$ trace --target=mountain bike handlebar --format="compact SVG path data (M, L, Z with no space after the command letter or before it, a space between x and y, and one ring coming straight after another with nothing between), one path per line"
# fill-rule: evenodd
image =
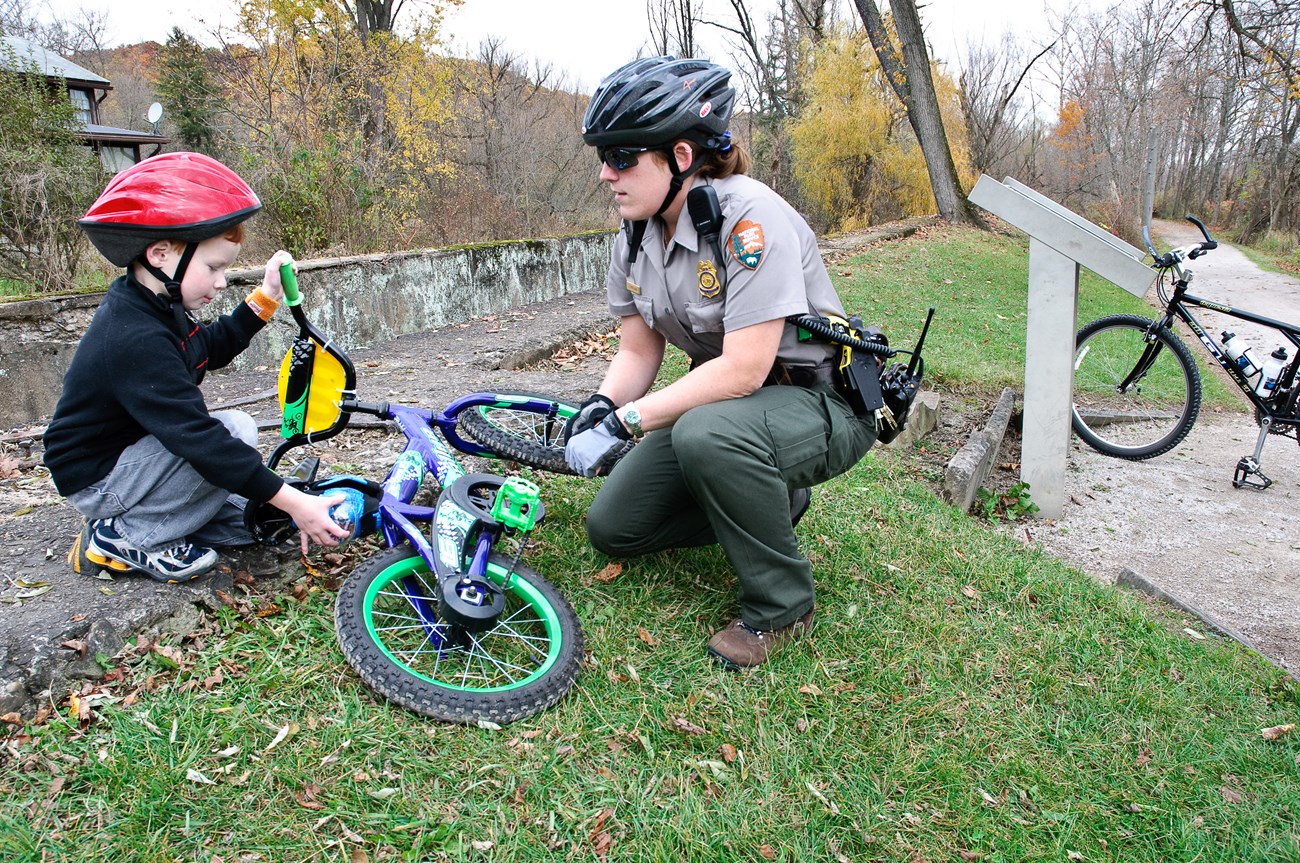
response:
M1217 241L1213 239L1204 223L1190 214L1185 214L1185 218L1198 227L1206 241L1187 247L1174 249L1163 255L1156 250L1151 238L1149 224L1143 224L1143 238L1149 253L1154 258L1154 266L1159 269L1167 269L1171 268L1183 260L1197 258L1212 250L1217 249Z

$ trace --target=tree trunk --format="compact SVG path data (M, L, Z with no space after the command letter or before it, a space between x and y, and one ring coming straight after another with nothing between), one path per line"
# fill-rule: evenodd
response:
M922 152L940 216L954 224L985 226L962 190L941 116L920 20L915 0L891 0L902 51L901 55L890 36L874 0L854 0L872 45L892 87L903 105Z

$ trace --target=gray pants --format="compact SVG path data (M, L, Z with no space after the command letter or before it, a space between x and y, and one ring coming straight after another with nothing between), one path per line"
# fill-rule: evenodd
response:
M93 520L112 518L119 533L142 550L155 551L188 541L201 545L226 547L252 544L253 538L243 523L247 499L208 483L191 465L166 449L152 434L143 438L124 450L112 471L103 479L67 498L84 517ZM253 447L257 446L257 425L251 416L241 411L223 411L214 414L236 438Z
M588 535L594 547L616 557L636 556L666 549L719 543L738 576L742 620L752 627L769 630L788 625L814 607L812 567L800 551L790 519L788 490L818 484L851 468L870 449L876 438L874 420L856 418L847 404L828 387L769 386L747 397L700 406L684 414L672 428L652 432L619 462L598 493L588 514Z

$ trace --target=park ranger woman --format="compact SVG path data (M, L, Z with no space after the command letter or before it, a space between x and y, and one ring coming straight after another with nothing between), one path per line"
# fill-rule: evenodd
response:
M757 666L785 644L811 631L815 590L811 566L799 549L793 526L809 504L809 488L851 468L876 440L875 419L857 416L832 385L833 344L800 340L787 315L845 315L822 262L814 234L802 217L771 188L745 175L751 159L728 131L735 98L728 69L698 60L659 57L634 60L602 80L587 109L582 134L600 159L600 180L608 184L624 224L614 249L606 285L610 309L621 321L620 346L597 392L587 400L571 425L566 457L571 467L587 476L609 474L588 513L588 535L595 548L616 557L718 543L739 579L739 617L712 636L708 654L729 667ZM669 342L690 356L691 371L666 387L650 392Z

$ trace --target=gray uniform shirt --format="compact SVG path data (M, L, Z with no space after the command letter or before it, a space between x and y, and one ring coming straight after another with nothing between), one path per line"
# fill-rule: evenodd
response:
M652 328L699 363L721 356L724 333L791 315L808 314L844 316L842 304L824 267L813 230L787 202L763 183L742 175L706 181L715 187L724 218L720 238L723 261L716 261L711 245L700 240L684 205L672 239L665 247L661 220L650 218L636 262L628 265L628 232L623 230L615 244L607 282L609 308L616 317L637 314ZM836 348L822 341L798 342L796 327L787 323L779 345L778 360L788 365L813 366L830 359ZM720 288L717 272L726 268L726 289Z

